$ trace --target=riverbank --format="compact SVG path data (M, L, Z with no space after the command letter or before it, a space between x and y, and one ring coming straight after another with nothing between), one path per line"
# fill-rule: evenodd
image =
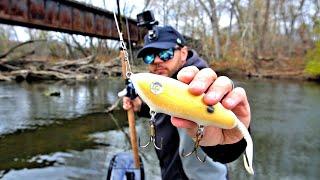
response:
M17 60L7 61L0 61L0 81L16 81L20 82L25 80L29 82L35 81L48 80L77 80L95 79L99 79L107 77L116 77L121 75L121 63L119 58L113 58L112 60L104 61L95 56L89 56L84 58L72 60L57 60L55 61L51 59L37 57L37 58Z
M218 61L214 62L210 65L212 69L214 69L218 75L224 75L232 77L244 77L253 78L274 79L288 79L306 81L313 81L320 82L320 77L313 77L305 72L305 62L300 59L291 59L293 60L285 59L272 60L268 59L262 59L254 64L249 61L236 61L238 60L230 61Z
M52 61L37 59L21 60L18 62L12 62L5 64L0 64L0 81L15 81L20 82L25 80L29 82L45 80L65 80L78 81L90 79L100 79L108 77L117 77L121 76L121 63L119 58L115 58L107 61L102 61L96 60L96 57L90 56L85 58L76 60L69 60L53 62ZM306 81L315 81L320 82L320 77L312 77L304 72L305 64L304 60L294 59L289 60L287 59L279 59L275 60L271 59L262 59L253 63L252 61L236 60L231 60L215 61L209 66L216 71L219 76L224 75L232 77L264 78L271 79L292 79ZM131 66L134 73L135 72L145 72L147 69L145 64Z

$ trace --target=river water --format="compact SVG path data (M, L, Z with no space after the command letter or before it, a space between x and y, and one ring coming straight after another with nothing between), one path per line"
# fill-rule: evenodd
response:
M6 179L105 179L110 159L118 152L129 151L129 144L123 131L127 131L126 114L120 109L116 110L111 114L104 113L105 109L117 100L117 92L123 88L123 80L116 78L111 78L104 80L97 80L82 82L64 82L16 83L0 82L0 177ZM234 162L229 164L229 173L230 179L317 179L320 175L320 143L319 136L320 120L320 84L309 82L301 82L280 80L242 79L235 81L237 85L246 88L250 101L252 116L252 134L254 142L254 160L255 176L250 176L245 172L241 158ZM146 179L161 179L157 159L152 148L140 150L146 173ZM145 119L138 119L137 124L138 135L142 138L147 138L147 124ZM60 91L60 96L47 96L48 92Z

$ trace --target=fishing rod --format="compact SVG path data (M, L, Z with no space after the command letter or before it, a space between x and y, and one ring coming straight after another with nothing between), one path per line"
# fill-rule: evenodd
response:
M124 41L123 38L121 30L121 22L120 9L119 0L117 0L117 7L118 11L119 25L115 12L113 12L114 17L116 24L116 25L120 40L120 48L121 48L119 57L120 57L121 62L122 66L122 76L126 83L127 85L131 73L131 69L129 61L129 58L126 46ZM138 150L137 139L137 135L135 125L135 118L133 108L131 108L127 110L127 114L129 126L130 137L131 145L133 153L135 168L140 168L140 160Z

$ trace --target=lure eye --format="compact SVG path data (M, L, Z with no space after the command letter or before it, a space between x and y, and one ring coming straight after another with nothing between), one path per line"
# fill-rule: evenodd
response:
M160 94L163 90L163 88L161 84L162 83L156 82L152 82L150 88L150 89L152 93L158 95L156 94Z
M207 106L207 112L209 113L213 113L214 111L214 107L212 106Z

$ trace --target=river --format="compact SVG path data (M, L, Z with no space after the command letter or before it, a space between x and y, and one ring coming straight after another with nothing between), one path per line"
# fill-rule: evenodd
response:
M105 109L117 100L117 92L123 88L123 80L116 78L111 78L103 80L96 80L81 82L64 82L16 83L0 82L0 177L7 179L106 179L109 161L115 153L129 150L129 145L124 133L118 128L127 126L125 113L120 109L111 114L104 113ZM320 126L320 84L309 82L301 82L281 80L253 79L237 79L236 84L246 89L248 94L252 113L252 121L251 125L254 144L254 162L255 176L250 176L245 172L242 162L242 158L228 165L230 179L317 179L320 175L320 142L318 134ZM146 179L160 179L160 174L153 148L139 150L145 166ZM138 119L137 124L138 135L142 138L147 138L146 125L146 119ZM58 91L61 96L47 96L48 92Z

